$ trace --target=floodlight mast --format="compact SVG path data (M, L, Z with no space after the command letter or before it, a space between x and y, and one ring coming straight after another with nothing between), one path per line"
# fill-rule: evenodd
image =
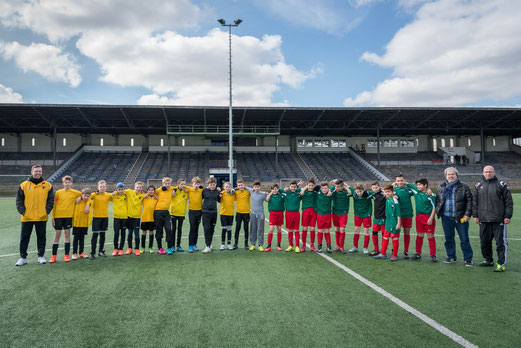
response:
M229 181L233 187L234 183L233 178L233 126L232 103L232 64L231 41L231 27L237 27L243 21L240 19L236 19L233 24L227 24L224 19L218 19L218 22L223 26L228 27L229 35L229 161L228 165L229 169Z

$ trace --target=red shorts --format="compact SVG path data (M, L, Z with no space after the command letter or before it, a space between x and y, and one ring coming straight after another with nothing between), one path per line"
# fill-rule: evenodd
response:
M269 215L269 225L282 226L283 224L284 217L282 211L271 211Z
M418 214L416 217L416 232L419 233L430 233L434 234L436 223L434 218L431 225L428 225L427 223L430 216L426 214Z
M354 223L357 228L363 224L364 228L368 228L372 226L371 216L363 218L361 218L355 215L354 218Z
M317 228L320 230L324 229L328 229L328 231L331 227L331 214L325 215L323 215L317 214Z
M316 224L316 220L317 216L316 211L312 208L306 208L302 213L302 226L305 227L309 227L314 228Z
M392 233L384 230L384 234L383 236L387 238L399 237L400 233L401 232Z
M286 228L289 230L299 230L300 220L300 212L298 211L286 211Z
M337 228L345 228L348 220L348 216L349 215L345 214L340 215L332 214L332 218L334 227Z
M373 228L372 230L373 232L377 232L381 231L383 234L385 231L385 224L380 225L378 224L373 224Z
M401 227L404 228L412 228L412 217L410 218L401 218Z

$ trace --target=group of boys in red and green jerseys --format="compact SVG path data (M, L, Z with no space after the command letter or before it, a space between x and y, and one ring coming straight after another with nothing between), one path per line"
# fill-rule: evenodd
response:
M310 250L322 253L323 238L326 243L326 252L332 253L330 230L333 224L335 231L336 252L349 253L359 252L360 228L364 227L364 236L363 253L379 259L386 259L389 240L392 240L392 256L388 259L395 262L398 258L398 252L400 232L403 227L404 234L404 258L409 259L410 230L412 226L413 210L411 196L415 196L417 237L416 242L416 251L412 258L417 260L421 258L424 235L428 238L431 260L437 262L434 234L435 226L435 196L428 188L428 182L425 178L417 180L415 185L407 183L400 173L394 183L381 188L378 182L373 183L370 190L366 190L360 182L353 188L340 179L329 182L322 182L317 186L312 178L301 188L302 182L292 181L288 187L281 188L276 184L272 185L272 191L267 195L269 218L268 246L265 251L270 251L275 229L277 229L277 250L281 251L282 227L285 217L288 234L289 247L285 250L289 252L294 251L298 253L306 251L308 231L310 235ZM353 199L355 227L352 249L344 250L346 230L351 196ZM370 232L372 226L372 234L373 250L369 252ZM379 231L383 234L381 250L379 246ZM317 249L315 246L316 227L318 231ZM371 221L374 203L374 219Z

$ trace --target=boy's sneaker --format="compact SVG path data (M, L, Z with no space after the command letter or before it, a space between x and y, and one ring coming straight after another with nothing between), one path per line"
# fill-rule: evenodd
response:
M145 253L145 249L144 248L140 248L142 249L139 249L140 254L144 254Z
M196 252L200 250L198 248L197 245L194 245L193 248L193 250Z
M118 251L118 256L123 256L123 254L124 254L122 249L121 249L119 250Z
M221 244L220 249L221 250L225 250L226 248L225 244Z
M375 256L379 254L379 252L374 250L370 252L369 255L370 256Z
M465 266L468 267L474 267L474 263L473 265L472 260L465 260Z
M282 251L283 249L279 246L277 246L277 251Z
M87 256L84 252L82 253L77 257L82 258L87 258Z
M392 256L393 257L389 258L389 261L393 261L393 262L398 260L398 257Z
M286 249L284 250L287 252L289 252L294 251L294 247L292 246L290 246Z
M334 250L334 252L340 252L340 248L336 247Z
M125 253L125 255L129 255L132 254L132 249L130 248L128 248Z
M294 250L296 254L297 253L300 253L300 249L299 246L296 246Z
M417 253L415 253L411 258L411 260L419 260L421 259L421 255Z
M304 243L302 247L300 250L301 254L302 253L306 251L306 246Z
M90 254L89 257L90 260L95 260L95 255L94 254Z
M167 250L168 255L172 255L175 251L175 248L173 247L168 248L168 252Z
M150 254L154 254L154 249L153 248L149 248L149 252Z
M503 265L497 264L495 268L494 267L494 272L504 272L506 269L507 268Z
M270 246L268 247L263 251L267 252L270 252L271 251L271 247Z
M39 258L38 256L38 260L37 258L39 264L45 264L46 262L46 261L45 257L41 256Z
M358 248L357 247L353 247L347 251L350 253L358 252Z
M77 254L75 252L72 256L72 260L77 260L78 258Z
M434 262L438 262L438 259L436 255L432 255L431 257L431 261Z
M176 251L180 252L184 252L184 250L181 246L177 246L176 249Z
M403 255L404 253L404 259L410 259L408 252L404 252Z
M134 252L136 256L140 256L141 254L140 250L138 249L134 249Z
M27 264L27 259L25 258L21 258L16 262L15 266L22 266L26 264Z
M100 251L98 254L98 256L102 257L106 257L107 256L105 252L106 251Z
M258 248L259 253L260 252L263 252L264 250L263 246L261 244Z
M443 262L447 264L457 263L455 262L457 261L453 258L446 258Z
M251 245L249 249L249 251L254 251L256 247L255 245Z
M387 258L386 254L383 254L381 253L373 257L376 259L385 259Z
M482 267L490 267L494 266L494 265L493 261L489 261L485 260L481 262L477 265L479 266Z
M206 248L201 252L204 254L210 253L211 251L210 247L206 246L208 247L204 247Z
M56 261L57 255L52 255L49 261L49 263L55 263Z
M166 252L163 248L159 248L158 251L159 254L164 255L166 254Z
M112 256L118 256L118 249L115 249L112 254Z
M311 245L310 248L311 251L316 252L317 252L317 250L314 245Z
M249 248L250 248L248 244L245 244L244 248L246 249L244 250L249 250Z
M367 254L365 255L369 254L369 250L367 248L363 248L363 254Z
M236 244L233 245L233 250L234 250L238 249L238 245Z
M188 251L188 253L193 253L194 251L193 246L189 246Z
M229 250L233 250L233 246L230 244L229 243L227 247L228 249Z
M326 247L326 252L328 253L332 253L332 251L330 247Z
M64 255L64 262L70 262L70 256L68 255Z

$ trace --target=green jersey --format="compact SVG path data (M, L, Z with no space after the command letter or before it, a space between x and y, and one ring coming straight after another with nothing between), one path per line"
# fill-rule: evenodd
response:
M419 191L416 186L412 184L408 184L409 188L411 188L413 192L415 200L416 215L421 214L425 214L430 216L432 212L436 207L436 197L434 194L428 195L424 192Z
M330 190L332 191L333 197L333 214L338 215L343 215L348 214L350 205L350 197L347 191L348 190L343 189L342 191L335 191L335 187L331 187Z
M320 185L316 185L313 191L305 190L305 192L303 196L301 196L302 202L302 211L306 210L307 208L311 208L316 209L317 207L317 191L319 191Z
M375 193L372 191L364 191L363 195L359 197L356 193L354 188L350 187L349 188L353 194L354 215L360 218L364 218L372 216L372 197Z
M268 209L270 212L273 211L284 211L284 199L283 195L279 193L279 194L272 194L268 203Z
M398 217L401 217L401 211L399 202L394 198L386 198L386 213L385 226L385 230L391 233L398 233L401 231L396 229L396 226L398 222Z
M396 186L394 190L394 194L398 196L398 200L403 218L413 218L413 209L411 200L411 196L413 196L413 190L409 187L410 183L408 185L401 188Z
M280 189L279 192L283 195L284 199L284 203L286 211L299 211L300 209L300 203L301 199L300 192L300 188L296 188L298 189L294 192L288 189L289 190Z
M331 210L333 199L333 195L329 196L320 191L317 194L317 214L322 215L327 215L331 214Z

